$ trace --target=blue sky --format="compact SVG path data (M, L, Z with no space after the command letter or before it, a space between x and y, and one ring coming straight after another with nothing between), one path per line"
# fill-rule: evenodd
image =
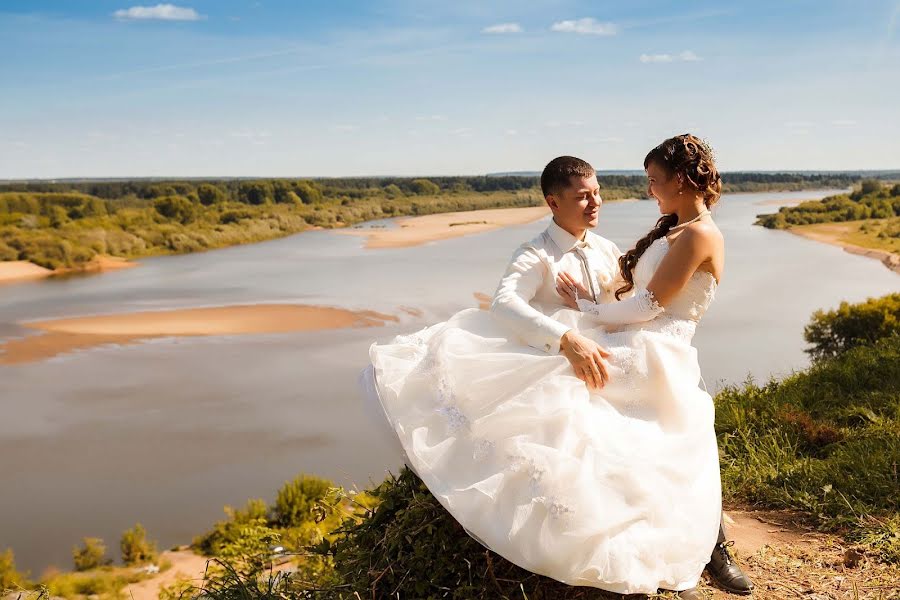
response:
M640 169L646 151L669 135L691 131L710 140L723 170L900 168L900 0L762 0L750 2L668 0L412 1L181 0L173 2L0 0L0 178L97 176L300 176L470 174L512 170L538 170L557 154L577 154L601 169Z

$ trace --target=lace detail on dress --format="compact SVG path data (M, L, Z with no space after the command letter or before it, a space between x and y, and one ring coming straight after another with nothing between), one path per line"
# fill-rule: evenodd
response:
M449 376L440 352L439 333L427 344L415 334L405 336L398 336L394 341L416 346L423 354L417 368L421 374L432 382L434 393L435 411L445 417L449 434L466 436L471 440L473 447L473 460L481 461L493 455L497 447L496 441L472 435L471 421L460 409L455 397L454 383ZM553 518L561 519L572 515L575 511L571 503L565 498L551 492L553 487L544 481L547 471L546 467L539 465L535 459L521 454L507 454L507 469L511 472L526 473L529 479L530 492L534 502L544 505Z
M533 458L518 454L507 454L508 470L514 473L524 473L528 476L533 502L545 505L550 515L558 519L566 519L574 514L574 508L569 500L561 496L552 494L546 494L546 490L551 486L543 482L548 470L546 466L540 464Z
M593 315L599 322L611 324L624 324L647 321L666 311L656 299L653 293L645 288L641 288L633 297L616 302L599 304L580 298L576 300L579 310L583 313Z
M653 292L645 288L640 290L635 294L639 307L642 312L658 312L664 310L657 300Z
M395 336L393 343L411 344L423 353L417 369L421 374L433 382L435 411L443 416L447 422L448 432L455 435L466 435L472 440L474 448L473 453L473 459L477 461L484 460L492 453L496 445L494 441L477 437L472 435L470 420L460 409L455 400L454 386L443 363L438 349L431 347L418 334Z
M685 285L667 304L664 311L675 318L699 321L705 313L713 300L718 287L718 283L713 274L707 271L697 270L691 276ZM641 257L634 270L634 279L635 287L639 289L646 288L659 265L670 248L671 242L664 236L654 241Z

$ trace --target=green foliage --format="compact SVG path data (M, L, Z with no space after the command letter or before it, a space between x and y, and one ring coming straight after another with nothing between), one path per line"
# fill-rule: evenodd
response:
M239 198L241 202L252 205L261 205L272 201L274 196L274 192L272 184L266 181L255 181L251 182L242 182L239 189Z
M102 539L93 537L84 537L82 541L82 545L73 547L73 558L74 566L76 571L84 571L96 568L111 563L111 559L106 559L105 556L107 549Z
M805 340L814 346L806 350L814 359L818 359L834 357L852 348L862 345L869 345L882 338L900 334L900 292L877 298L869 298L865 302L853 304L842 302L838 309L830 311L817 310L805 328L804 333Z
M70 221L69 213L61 206L52 206L49 219L49 226L53 228L58 228L64 225Z
M860 188L859 192L860 196L864 196L877 193L882 190L882 184L880 180L874 179L865 179L860 182Z
M260 499L250 499L242 509L235 509L230 506L224 506L224 512L228 515L226 519L215 523L211 531L194 539L192 545L197 550L207 556L216 556L221 554L225 546L236 543L241 535L242 527L249 525L267 525L269 510L264 500Z
M827 530L842 530L852 541L879 540L872 549L888 561L900 562L900 528L896 527L900 505L900 486L896 470L900 460L900 336L892 335L869 345L857 345L829 359L821 358L807 371L759 387L750 381L742 388L730 386L716 396L716 429L718 433L724 491L727 496L774 508L789 508L801 511L811 523Z
M228 200L227 194L217 185L207 183L203 183L198 186L196 194L200 203L205 206L209 206L222 203Z
M122 560L125 565L139 565L157 560L158 556L158 551L155 542L148 541L146 537L146 529L138 522L133 528L125 531L122 536L120 542L120 547Z
M29 584L27 581L26 576L19 572L16 568L15 560L13 551L9 548L0 553L0 592L8 590L27 587Z
M888 218L900 216L900 197L890 194L877 179L862 181L861 188L849 194L841 194L824 198L820 201L807 201L795 206L781 207L777 213L757 215L756 224L769 228L782 229L797 225L833 222L840 222L876 218Z
M123 590L127 585L138 582L146 578L145 574L134 572L133 570L117 569L107 566L94 570L83 572L67 572L54 574L48 577L41 582L42 587L50 597L76 598L82 597L95 596L102 600L123 598Z
M273 510L273 517L274 523L281 527L295 527L312 520L313 516L311 512L314 506L325 497L331 485L330 481L311 475L302 474L291 481L286 482L278 492Z
M418 195L435 195L440 193L440 188L438 185L427 179L415 179L410 182L410 188L412 192Z
M385 196L390 199L401 197L404 195L400 187L395 184L390 184L384 187L384 192Z
M166 218L184 224L192 223L196 217L196 210L192 202L185 198L178 196L166 196L154 200L153 205L154 209L162 216Z

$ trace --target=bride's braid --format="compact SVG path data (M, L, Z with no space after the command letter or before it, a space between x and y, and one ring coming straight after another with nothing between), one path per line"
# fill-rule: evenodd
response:
M714 162L713 152L707 143L691 134L684 134L667 139L649 152L644 161L645 170L651 162L655 163L666 171L670 177L680 174L687 185L702 194L705 205L709 208L718 201L721 193L721 179ZM619 266L625 285L616 290L615 296L618 301L621 296L634 288L633 271L639 259L652 243L667 233L679 221L676 213L664 215L659 219L653 229L636 243L635 247L619 257Z

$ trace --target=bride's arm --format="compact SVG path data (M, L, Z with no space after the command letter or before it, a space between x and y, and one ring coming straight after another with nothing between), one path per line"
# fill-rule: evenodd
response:
M646 288L637 291L631 298L609 304L596 304L579 296L576 301L579 308L583 313L592 315L594 319L603 324L627 324L648 321L660 314L687 282L700 265L711 257L720 240L713 229L705 226L688 227L677 239L663 258Z

